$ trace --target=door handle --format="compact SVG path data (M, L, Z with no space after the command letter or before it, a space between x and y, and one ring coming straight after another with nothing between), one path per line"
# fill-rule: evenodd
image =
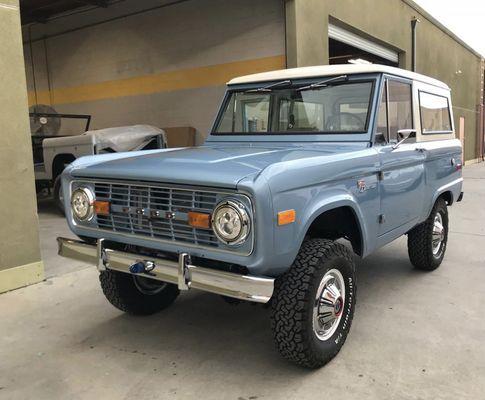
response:
M427 152L427 149L423 148L416 148L415 150L421 153L423 153Z

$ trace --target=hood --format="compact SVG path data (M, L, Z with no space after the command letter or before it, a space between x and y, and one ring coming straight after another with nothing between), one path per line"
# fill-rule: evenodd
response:
M336 143L296 145L292 144L279 147L265 145L237 144L232 143L179 149L170 149L86 157L76 160L71 166L71 174L75 177L104 178L112 179L178 183L183 184L235 188L240 180L251 175L257 175L267 167L273 164L300 159L347 152L367 147L368 143Z

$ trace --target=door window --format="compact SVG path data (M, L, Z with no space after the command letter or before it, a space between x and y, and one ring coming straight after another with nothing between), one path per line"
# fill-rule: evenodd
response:
M378 111L378 115L375 139L376 143L387 143L389 136L388 128L387 105L387 80L382 88L381 99Z
M412 88L410 84L391 80L388 80L388 105L387 110L388 114L389 136L390 141L396 141L400 140L397 132L402 129L410 129L414 128L412 114Z

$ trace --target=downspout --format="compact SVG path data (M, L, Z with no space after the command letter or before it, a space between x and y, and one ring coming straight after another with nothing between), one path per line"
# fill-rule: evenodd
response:
M416 32L417 24L421 21L416 17L415 17L411 20L412 36L412 65L411 67L413 72L416 72L416 58L417 38Z

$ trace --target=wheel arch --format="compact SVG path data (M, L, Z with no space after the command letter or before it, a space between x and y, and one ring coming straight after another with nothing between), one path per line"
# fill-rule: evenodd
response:
M443 192L437 196L434 203L440 198L443 198L447 204L449 206L450 206L454 203L454 199L453 192L449 190Z
M428 218L436 202L439 198L443 198L447 204L447 206L451 206L454 202L458 200L462 191L463 183L463 179L461 175L458 178L436 189L433 194L432 200L425 211L425 215L423 217L423 221Z
M52 181L56 181L54 180L62 173L64 169L66 164L69 164L73 162L76 158L73 154L69 153L60 153L62 154L57 154L54 158L52 162L52 171L51 175L52 177Z
M335 240L341 238L349 240L355 253L360 256L366 255L366 242L367 234L363 216L357 203L350 196L346 196L328 203L321 204L312 211L305 227L302 242L307 237L317 237Z

